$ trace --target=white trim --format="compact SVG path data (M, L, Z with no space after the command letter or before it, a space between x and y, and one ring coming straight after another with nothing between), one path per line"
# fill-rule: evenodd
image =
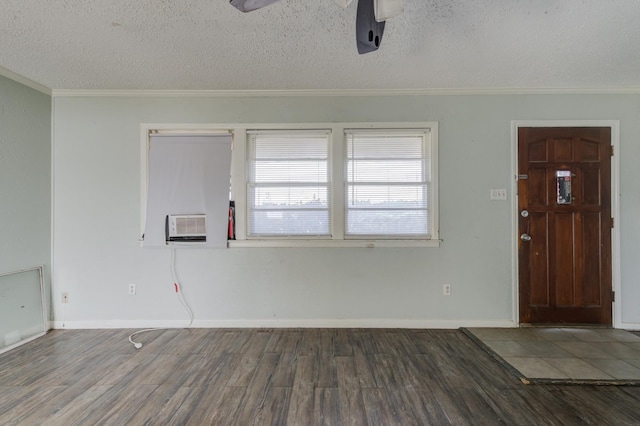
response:
M0 277L11 275L38 270L42 271L43 266L42 265L38 265L36 266L18 270L10 271L2 273L0 273Z
M330 179L330 192L332 197L331 204L331 215L332 239L342 242L345 240L345 207L347 202L346 195L346 180L345 178L347 174L346 149L347 144L344 143L346 130L344 127L334 127L331 129L330 152L331 156ZM336 206L343 206L337 209Z
M55 89L48 93L55 97L208 97L212 98L221 97L324 97L395 96L457 95L461 96L474 95L525 95L532 94L536 95L561 94L565 95L594 94L640 94L640 87L635 86L627 87L604 87L546 88L448 88L396 89L373 89L369 90L353 89L267 90L77 90Z
M30 88L50 96L54 95L52 89L18 74L4 67L0 66L0 75L5 77Z
M282 237L271 239L251 239L231 241L228 242L228 248L267 248L351 248L403 248L401 247L414 248L439 247L441 241L436 239L422 240L384 240L380 239L368 240L344 239L299 239Z
M621 232L620 227L620 171L619 167L620 147L620 120L513 120L511 124L512 136L512 194L515 194L512 198L512 268L514 315L514 322L519 323L518 267L517 237L518 233L517 218L518 214L517 193L517 172L518 168L517 133L518 127L611 127L611 143L614 148L614 155L611 160L611 214L614 219L615 226L612 232L612 240L611 244L612 254L612 289L617 294L613 306L612 322L614 328L626 328L630 323L622 323L622 297L620 251Z
M50 132L51 138L50 167L50 252L49 289L48 312L47 319L52 320L58 308L52 301L56 300L55 295L57 293L55 275L56 266L55 262L56 222L56 163L55 159L56 155L56 121L55 117L56 111L56 99L52 97L51 104L51 128ZM67 305L65 304L62 311Z
M162 133L171 134L205 134L209 135L226 134L232 134L232 129L229 127L222 127L218 124L207 124L185 123L180 124L168 123L141 123L140 126L140 229L138 237L138 243L143 244L142 236L145 231L146 213L148 191L147 187L148 175L148 156L150 139L149 138L150 131L158 130Z
M37 339L47 334L50 328L46 331L42 332L28 338L21 340L18 342L9 346L4 347L0 350L0 354L2 354L18 347Z
M247 145L246 128L242 127L236 127L233 132L232 147L231 184L231 189L232 199L235 203L235 235L236 241L240 241L245 240L246 236L247 211L246 204L246 147Z
M622 329L630 331L640 331L640 323L633 323L621 322L616 328Z
M195 321L191 328L394 328L417 329L456 329L462 327L471 328L475 327L492 328L513 328L517 326L512 320L411 320L395 319L292 319L284 320L262 319L237 319L233 320L203 320ZM57 329L131 329L154 328L185 328L188 321L183 320L169 321L138 321L116 320L106 320L102 321L52 321L52 328Z
M432 241L436 241L439 247L440 240L439 215L440 208L439 191L439 123L434 121L430 127L430 135L429 133L431 151L430 155L431 167L431 174L430 178L431 186L431 197L430 202L433 207L431 210L432 217L431 232Z

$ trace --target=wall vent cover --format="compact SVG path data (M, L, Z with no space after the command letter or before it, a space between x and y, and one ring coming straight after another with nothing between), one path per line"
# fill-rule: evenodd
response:
M166 218L166 238L167 242L180 241L206 241L206 215L202 214L191 214L189 215L168 215Z

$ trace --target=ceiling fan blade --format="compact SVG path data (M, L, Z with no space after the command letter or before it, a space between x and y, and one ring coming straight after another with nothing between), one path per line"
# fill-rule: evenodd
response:
M378 49L381 43L385 25L385 22L380 22L376 21L374 11L374 0L359 0L358 4L356 22L356 33L357 47L359 54L369 53Z
M374 13L377 21L382 22L387 20L402 13L404 9L404 0L374 0Z
M345 8L354 0L334 0L335 3L339 6L343 8Z
M248 12L262 8L280 0L229 0L230 4L239 10L243 12Z

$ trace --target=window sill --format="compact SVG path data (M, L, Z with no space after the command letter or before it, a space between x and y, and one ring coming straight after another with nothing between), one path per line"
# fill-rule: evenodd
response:
M321 239L309 240L293 239L285 240L281 239L279 240L231 240L227 243L229 248L333 248L416 248L439 247L441 241L436 239L430 240L337 240Z

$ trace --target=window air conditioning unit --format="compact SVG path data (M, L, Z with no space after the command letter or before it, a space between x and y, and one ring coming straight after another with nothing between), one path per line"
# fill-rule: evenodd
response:
M206 242L206 215L202 214L192 214L188 215L167 215L165 227L166 233L166 239L167 243L174 242Z

